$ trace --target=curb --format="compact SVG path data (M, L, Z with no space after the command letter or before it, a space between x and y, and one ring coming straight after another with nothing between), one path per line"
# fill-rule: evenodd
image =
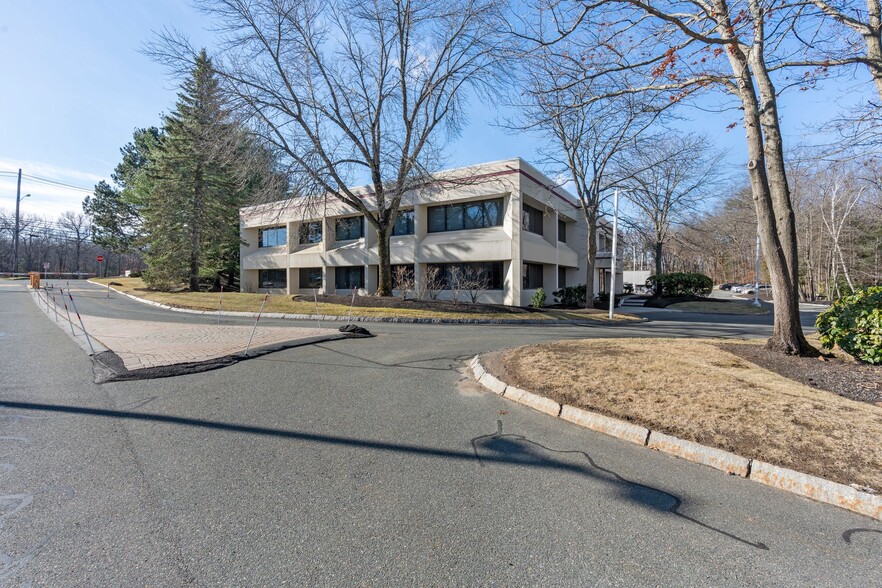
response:
M490 325L592 325L609 323L608 319L565 320L561 319L461 319L433 318L381 317L355 316L351 317L335 315L323 315L288 313L263 313L261 317L266 318L293 320L318 320L332 322L365 322L388 323L423 324L465 324ZM85 281L102 288L109 288L115 292L138 302L171 311L191 314L206 315L215 315L254 318L259 313L249 312L199 310L176 307L138 297L121 291L113 287L90 280ZM645 322L649 319L633 315L637 318L634 322Z
M562 405L550 399L506 384L488 372L481 363L480 356L476 356L468 363L476 380L486 388L505 398L588 429L692 462L700 464L819 502L835 506L882 521L882 495L859 491L853 487L749 458L656 431L622 420L567 405Z

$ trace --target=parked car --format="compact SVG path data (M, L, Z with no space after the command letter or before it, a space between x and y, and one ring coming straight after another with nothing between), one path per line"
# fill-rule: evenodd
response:
M731 290L735 284L727 283L723 284L722 284L717 288L720 290Z
M743 289L749 286L748 284L738 284L732 286L731 291L734 293L742 293Z

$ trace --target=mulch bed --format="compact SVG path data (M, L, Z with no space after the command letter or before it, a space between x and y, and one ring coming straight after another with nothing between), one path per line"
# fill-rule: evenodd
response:
M764 345L721 344L720 348L771 371L814 388L825 390L856 401L878 404L882 402L882 366L875 366L833 357L802 357L788 356L769 350Z
M355 296L354 307L375 307L420 310L427 311L465 313L472 314L500 313L518 315L532 314L543 311L527 307L514 307L481 303L473 304L467 298L457 303L444 300L404 300L399 297ZM352 302L352 296L326 295L318 295L318 302L344 305L349 306ZM312 296L306 295L294 296L294 300L312 300Z

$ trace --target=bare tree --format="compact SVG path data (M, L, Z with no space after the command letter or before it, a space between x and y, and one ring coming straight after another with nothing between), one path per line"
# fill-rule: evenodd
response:
M464 280L465 278L463 270L457 265L451 265L447 273L447 286L451 294L451 299L455 305L457 304L464 289Z
M80 272L81 253L82 245L91 237L91 224L88 218L84 214L71 211L66 211L58 218L58 226L67 231L75 247L74 262L74 272Z
M412 267L402 265L398 265L393 272L393 280L394 286L399 292L402 299L407 300L408 294L414 292L415 286L415 276Z
M489 285L489 279L486 272L483 268L477 268L473 266L468 266L465 271L462 280L462 288L466 293L473 304L477 303L483 291L487 289Z
M586 79L577 61L579 40L569 38L562 42L568 46L551 48L541 45L529 52L522 69L525 101L515 105L519 113L517 120L508 122L507 127L520 131L529 130L550 141L550 147L541 150L546 165L552 169L552 175L563 175L572 183L587 225L587 260L585 280L587 292L594 293L597 249L597 225L609 193L624 178L613 172L634 148L638 140L660 117L664 109L645 96L625 93L600 100L600 96L628 85L624 76ZM586 296L586 307L593 308L594 294Z
M578 64L586 81L627 72L640 81L590 100L629 94L663 95L672 103L683 102L702 91L721 90L737 103L742 116L749 161L747 167L766 262L775 292L774 333L767 345L786 354L812 353L802 331L798 303L799 269L795 220L789 190L778 107L778 90L772 78L772 64L779 62L787 25L796 8L772 7L768 1L752 0L731 4L723 0L699 0L690 4L670 0L649 3L644 0L617 0L593 4L555 0L544 0L541 18L551 15L557 33L532 38L542 46L554 47L578 31L589 30L573 63Z
M446 141L459 132L462 121L462 103L468 91L490 83L498 68L501 50L495 32L502 15L496 0L357 0L336 3L319 0L201 0L198 6L215 21L225 42L216 58L216 67L231 95L254 127L289 164L290 173L303 180L301 193L336 199L364 215L377 234L379 267L378 295L391 296L392 286L389 240L404 193L424 186L442 161L441 151ZM180 67L193 53L179 35L167 32L148 51ZM357 183L369 183L370 191L366 198L352 188Z
M417 297L423 299L436 300L444 286L443 277L439 267L434 265L428 265L421 280L419 279Z
M663 273L663 248L671 237L672 228L686 220L708 204L723 180L720 168L722 153L714 149L706 137L698 135L676 135L668 133L650 137L642 141L640 149L634 151L629 159L622 164L626 199L632 205L630 224L653 246L656 276ZM661 292L657 290L655 294L660 297Z

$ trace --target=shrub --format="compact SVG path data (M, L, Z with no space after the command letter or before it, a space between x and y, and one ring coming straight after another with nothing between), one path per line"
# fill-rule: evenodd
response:
M546 299L546 295L543 288L539 287L532 296L530 304L532 308L540 308L544 306Z
M869 364L882 365L882 286L875 286L858 291L835 302L830 308L819 315L816 324L822 345L829 350L836 344L845 352Z
M678 272L651 276L646 280L647 285L654 288L656 296L676 297L679 296L706 296L711 293L713 286L713 282L710 277L699 273Z
M565 287L552 293L557 303L569 307L584 307L586 300L586 285L575 286Z

